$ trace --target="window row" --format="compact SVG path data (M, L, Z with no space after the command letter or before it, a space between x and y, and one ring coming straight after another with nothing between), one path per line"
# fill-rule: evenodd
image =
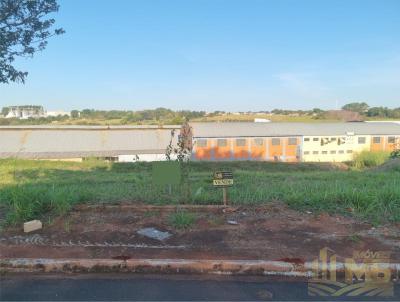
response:
M304 151L304 155L310 155L308 154L319 155L317 154L327 155L328 153L331 154L343 154L347 153L349 154L353 153L353 150L349 150L345 151L346 150L341 150L335 151L337 150L333 150L329 151L312 151L313 152L308 151Z
M375 144L380 144L382 140L382 137L378 136L374 136L376 137L372 137L372 142ZM388 139L388 143L390 144L394 144L396 141L396 137L394 136L389 136ZM366 142L366 137L358 137L358 144L365 144ZM321 138L315 137L313 139L312 137L312 141L317 142L324 139L325 138ZM334 137L329 139L332 141L335 141L339 139L345 139L342 137L338 138ZM309 138L304 138L304 142L309 142L311 139Z
M387 140L387 141L389 144L393 144L396 143L396 137L394 136L389 136ZM373 138L373 143L376 144L380 144L382 141L381 137L373 137L372 140Z
M266 140L262 138L254 138L251 143L256 146L263 146ZM217 139L217 147L228 147L228 139ZM235 139L235 146L242 147L247 145L246 139ZM282 138L272 138L270 143L274 146L280 146L282 142ZM207 139L201 139L197 140L197 147L207 147ZM380 144L383 138L379 136L374 136L376 137L372 137L372 144ZM288 138L288 145L297 145L297 137ZM357 144L366 144L366 137L360 136L357 140ZM387 141L389 144L393 144L397 141L395 136L389 136ZM341 137L338 138L334 137L329 139L332 141L339 141L344 143L345 138ZM315 142L322 141L327 138L321 138L315 137L311 139ZM309 142L311 138L304 138L304 142Z
M263 146L265 141L263 138L256 138L252 140L252 144L256 146ZM226 139L217 139L217 146L220 147L227 147L228 145L228 140ZM242 147L247 145L246 143L246 139L235 139L235 145L239 147ZM270 143L274 146L280 146L281 144L281 138L272 138ZM197 141L197 146L200 147L207 147L207 140L205 139L200 139L198 140ZM288 138L288 145L297 145L297 138L293 137L294 138Z

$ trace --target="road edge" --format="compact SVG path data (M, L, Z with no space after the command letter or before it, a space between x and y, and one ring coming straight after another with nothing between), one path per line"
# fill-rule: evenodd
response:
M61 259L39 258L6 258L0 260L0 270L4 273L37 272L50 273L105 273L109 272L120 273L140 273L173 274L208 274L231 275L243 275L264 276L269 275L295 277L304 277L311 278L316 276L313 270L313 262L295 263L280 261L254 260L217 260L185 259L128 259L124 260L110 259ZM381 268L390 269L392 279L396 280L400 280L400 263L373 263ZM345 271L345 263L338 262L336 265L336 272L343 275Z

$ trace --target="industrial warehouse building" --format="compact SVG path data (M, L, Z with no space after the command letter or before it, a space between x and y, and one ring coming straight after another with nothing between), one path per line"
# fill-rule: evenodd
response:
M194 135L194 144L193 157L198 160L254 160L295 162L299 161L312 162L336 162L352 160L354 153L365 151L390 151L394 149L396 144L400 139L400 125L395 123L373 123L354 122L350 123L204 123L192 124Z
M177 131L172 141L175 146L179 132L180 126L175 126L170 126L91 126L6 126L0 127L0 158L6 158L13 157L31 159L56 159L80 161L86 158L102 158L115 161L127 161L129 162L139 160L145 161L164 160L166 148L171 141L171 131Z
M371 151L392 151L400 140L400 124L387 122L383 123L365 123L361 122L345 123L253 123L233 122L231 123L190 123L193 130L193 143L192 160L220 161L227 160L248 160L296 162L300 161L313 162L347 161L352 160L354 154L364 150ZM102 158L117 161L144 161L165 160L165 151L171 140L171 131L176 131L171 144L175 147L179 133L180 125L170 125L168 126L6 126L0 127L0 158L16 157L20 158L45 159L80 160L91 157Z

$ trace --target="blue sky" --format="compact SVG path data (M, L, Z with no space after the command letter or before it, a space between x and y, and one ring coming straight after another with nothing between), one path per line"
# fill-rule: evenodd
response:
M269 110L275 108L304 109L318 107L326 109L342 105L351 101L366 101L372 106L400 107L400 0L357 1L347 0L327 1L209 0L145 0L141 1L59 0L60 10L56 16L57 24L66 30L66 34L50 39L47 49L31 59L21 59L17 61L18 66L29 71L29 76L25 85L19 84L0 85L0 106L23 104L42 104L48 109L81 109L85 108L138 110L163 106L174 109L211 110Z

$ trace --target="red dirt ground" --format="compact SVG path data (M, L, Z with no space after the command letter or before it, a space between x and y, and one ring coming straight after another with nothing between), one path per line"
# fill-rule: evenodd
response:
M301 263L316 258L321 248L328 247L340 257L351 257L354 251L392 251L392 260L400 262L400 225L389 225L375 228L371 225L351 218L324 214L318 215L303 213L290 209L281 203L273 203L262 207L244 207L232 208L212 207L193 207L184 210L196 214L196 222L189 230L177 230L169 224L169 217L177 208L171 207L137 205L133 206L80 206L65 216L57 219L50 225L45 223L43 229L34 233L24 234L21 229L11 228L4 231L0 236L0 258L112 258L116 259L145 258L238 259L279 260L296 263ZM163 242L140 235L136 232L142 227L154 227L162 231L169 231L173 235ZM236 221L237 225L227 224L228 219Z

